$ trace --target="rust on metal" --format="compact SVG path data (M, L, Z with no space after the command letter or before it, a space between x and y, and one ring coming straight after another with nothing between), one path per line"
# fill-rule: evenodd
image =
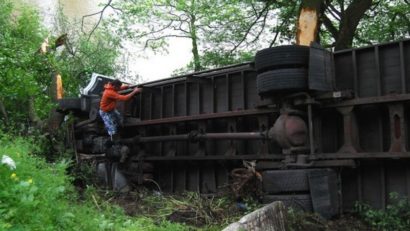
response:
M391 134L390 139L391 137L391 142L389 150L389 152L405 152L407 151L406 144L406 131L405 133L406 125L404 115L404 108L403 104L392 104L388 106L389 112L390 126Z
M270 131L271 135L278 143L282 148L287 148L301 146L305 145L307 140L307 126L303 119L298 116L286 114L279 115L279 117Z
M343 142L344 142L342 146L339 150L338 152L345 153L357 153L359 149L359 138L358 134L356 118L353 109L355 108L352 106L348 107L344 107L338 108L338 111L342 114L343 118L343 138L344 136Z

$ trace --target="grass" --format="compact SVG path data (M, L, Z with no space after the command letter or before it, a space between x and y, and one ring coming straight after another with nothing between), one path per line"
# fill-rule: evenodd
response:
M58 230L97 230L166 230L191 230L188 226L170 222L164 219L153 220L152 218L140 216L136 217L127 216L121 208L108 203L100 203L100 199L92 191L85 194L85 198L80 200L72 184L72 178L65 173L71 162L64 160L60 160L54 163L47 163L45 159L32 154L40 151L36 145L37 141L33 138L13 137L0 133L0 158L7 155L15 162L16 168L14 169L5 164L0 164L0 230L24 231L29 230L53 231Z
M187 225L196 230L222 230L224 227L237 220L247 212L238 209L232 199L227 197L204 197L194 192L187 192L177 195L171 195L163 194L146 190L141 190L133 195L133 199L128 198L124 201L136 201L136 206L132 206L135 210L130 212L137 214L143 213L144 215L155 220L169 220Z

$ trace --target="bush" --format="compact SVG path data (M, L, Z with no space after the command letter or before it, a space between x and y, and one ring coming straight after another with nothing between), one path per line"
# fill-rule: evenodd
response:
M88 197L80 203L71 182L71 178L65 173L70 162L63 160L53 163L48 163L43 159L32 154L37 148L35 144L37 140L12 137L0 133L0 158L4 158L4 163L0 164L0 230L69 230L186 230L187 228L181 225L163 221L155 223L151 219L143 217L133 218L126 216L121 208L113 206L108 203L100 202L91 191L87 192ZM15 169L10 161L7 157L14 161Z
M356 210L361 218L370 225L378 230L388 231L405 230L410 230L410 219L409 221L410 213L410 202L408 198L401 197L396 193L390 193L390 198L393 203L387 206L385 210L379 210L371 208L370 206L362 203L356 203Z

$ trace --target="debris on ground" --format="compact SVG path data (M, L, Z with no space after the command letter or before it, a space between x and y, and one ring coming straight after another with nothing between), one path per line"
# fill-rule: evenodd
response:
M231 224L222 231L238 231L242 230L269 231L285 231L287 226L287 211L285 207L282 202L278 201L267 205L248 214L244 216L238 221Z
M232 170L230 176L231 174L232 181L231 185L231 189L236 198L248 198L246 197L260 198L262 195L262 177L260 173L255 170L256 163L251 161L243 161L244 168L237 168Z
M292 209L288 209L288 230L297 231L348 231L352 230L357 231L370 231L374 230L370 226L353 214L346 214L339 217L331 220L327 220L323 218L317 214L298 211Z

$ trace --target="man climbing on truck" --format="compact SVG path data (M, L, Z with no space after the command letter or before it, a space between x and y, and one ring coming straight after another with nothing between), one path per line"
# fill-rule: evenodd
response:
M112 142L118 138L118 127L122 125L123 121L123 118L119 111L116 108L116 101L126 101L128 100L137 93L141 93L143 88L134 88L132 92L126 95L122 95L118 93L120 90L124 90L130 88L126 85L123 85L120 80L116 79L109 83L104 86L104 91L100 103L100 108L99 113L104 122L105 127L107 131L110 136Z

